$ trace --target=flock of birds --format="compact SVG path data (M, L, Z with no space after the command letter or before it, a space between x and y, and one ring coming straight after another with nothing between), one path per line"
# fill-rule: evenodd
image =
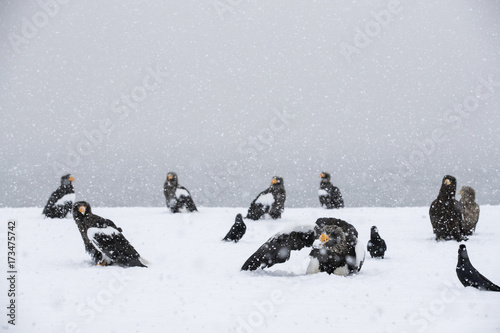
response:
M359 272L365 259L365 249L358 241L358 233L354 226L345 221L335 218L319 218L313 226L302 226L278 233L272 237L261 246L246 260L241 269L250 271L269 267L289 260L291 252L309 247L311 260L307 269L307 273L323 272L344 276ZM92 213L90 204L84 201L79 201L73 204L75 197L73 186L74 177L68 174L62 177L60 187L52 193L43 211L44 215L49 218L65 218L71 211L87 251L95 264L105 266L113 264L131 267L147 267L148 262L141 256L122 234L122 229L116 226L113 221L101 217ZM432 227L437 241L446 240L466 241L474 232L479 218L480 209L475 200L475 190L467 186L462 187L460 202L455 199L457 180L452 176L447 175L443 179L438 197L431 204L429 214ZM258 220L263 218L278 219L283 214L286 195L283 178L276 176L272 178L270 187L260 193L251 203L245 219ZM177 174L169 171L164 186L164 194L167 206L172 213L196 212L197 208L188 190L179 184ZM469 259L466 246L461 244L458 251L458 260L456 268L457 277L465 287L470 286L483 290L500 291L500 287L488 280L473 267ZM328 209L344 208L344 203L340 190L331 183L330 173L322 172L320 186L318 193L320 205ZM373 258L383 259L387 248L385 240L381 238L377 227L373 225L366 249ZM237 213L234 223L222 241L238 242L244 235L246 230L243 216Z

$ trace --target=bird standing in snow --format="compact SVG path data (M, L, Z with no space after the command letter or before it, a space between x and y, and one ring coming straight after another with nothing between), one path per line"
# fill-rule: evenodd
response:
M345 221L334 218L319 218L316 222L316 226L305 226L297 227L287 231L279 233L272 237L247 259L241 269L253 271L259 268L263 268L270 267L277 263L285 263L290 257L291 251L300 250L305 247L312 247L310 254L312 258L307 269L308 274L320 272L344 276L357 272L361 269L365 256L363 246L358 243L358 232L353 226Z
M325 171L320 174L321 181L320 182L320 188L318 192L319 198L320 203L323 208L324 205L327 209L342 208L344 207L344 201L342 197L341 193L338 187L334 186L331 182L331 175Z
M80 201L74 204L73 213L73 217L83 240L86 250L91 256L96 265L107 266L115 263L124 266L130 266L146 267L146 262L122 234L122 229L116 226L113 221L101 217L92 213L90 205L84 201Z
M461 244L458 250L458 260L457 264L456 269L457 276L461 283L466 287L471 286L480 290L484 290L500 292L500 287L496 285L489 280L476 270L472 265L468 256L467 250L465 245Z
M188 190L184 187L178 184L178 178L176 172L168 172L166 180L164 183L164 193L167 207L171 210L172 213L179 213L184 207L188 212L192 212L197 211L196 206Z
M68 174L61 177L61 185L51 195L49 199L43 210L44 215L49 218L64 218L71 210L75 199L75 195L72 183L75 180L74 177Z
M385 252L387 248L385 241L381 238L378 232L378 228L376 226L372 226L371 229L371 237L367 245L367 250L369 251L372 258L384 258Z
M235 221L231 228L224 238L221 240L226 241L232 241L236 243L237 242L242 238L246 231L246 226L244 222L241 214L237 214Z
M434 234L436 235L436 240L447 240L454 239L458 241L465 240L467 239L462 236L461 230L462 222L462 209L460 203L455 198L457 182L455 177L447 175L443 178L441 187L437 198L432 203L430 207L429 214Z
M475 190L468 186L463 186L459 192L461 196L460 201L463 213L462 232L465 235L472 235L475 231L476 226L479 218L480 209L478 204L475 201Z
M269 188L261 192L252 202L248 210L246 218L254 220L258 220L267 214L273 219L281 218L281 215L284 210L284 206L286 198L286 191L285 191L283 178L276 176L272 178L271 184Z

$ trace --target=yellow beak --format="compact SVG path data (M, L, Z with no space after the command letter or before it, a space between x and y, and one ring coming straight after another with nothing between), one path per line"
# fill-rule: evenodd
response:
M75 181L74 177L72 176L67 179L72 182Z
M277 183L277 181L274 177L271 182L271 185L273 185Z
M448 179L445 179L444 184L446 185L450 185L451 183L452 182Z
M324 178L324 174L322 172L320 175L320 178Z
M327 243L330 239L330 238L326 233L325 235L324 233L320 235L319 240L323 243Z
M85 206L80 206L78 209L78 210L81 214L85 214L86 208Z
M167 179L170 180L174 177L172 175L168 175Z

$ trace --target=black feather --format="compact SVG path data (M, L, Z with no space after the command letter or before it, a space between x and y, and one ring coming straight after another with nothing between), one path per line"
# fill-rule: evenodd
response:
M112 260L112 262L123 266L127 266L131 267L135 266L142 267L147 267L139 260L140 256L134 248L123 235L123 234L113 227L108 227L106 228L91 228L89 229L93 236L91 240L95 247L106 256ZM112 233L104 232L112 229Z
M291 250L299 250L305 247L311 247L316 237L314 230L312 229L298 230L287 233L276 234L260 247L255 253L250 256L242 266L241 270L255 270L259 268L263 268L270 267L277 263L281 263L285 262L289 259Z
M480 290L483 290L500 292L500 287L489 280L476 270L472 265L468 256L467 250L465 245L461 244L458 250L458 260L457 264L456 269L457 276L461 283L466 287L471 286Z
M376 226L372 226L371 231L371 237L367 245L367 250L369 251L372 258L384 258L385 252L387 248L385 241L380 236L378 232L378 230Z
M258 220L262 218L266 213L273 219L281 218L281 215L284 210L284 206L286 198L286 192L284 186L284 182L282 177L275 176L273 179L274 183L267 189L261 192L252 202L248 210L246 218L254 220ZM271 205L260 203L259 198L270 193L273 197L273 201Z
M125 266L135 266L146 267L140 260L140 255L122 234L122 229L116 226L113 221L101 217L92 213L90 204L84 201L75 202L73 209L73 217L83 240L86 251L90 254L93 261L97 264L101 264L106 260L107 264L112 264L114 263ZM80 207L86 208L83 214L79 211ZM107 262L106 257L111 261Z
M344 206L344 201L341 193L339 188L335 186L331 183L331 178L330 174L326 172L322 172L320 176L321 178L320 185L320 189L326 192L319 195L319 200L322 207L325 206L326 209L343 208Z
M436 200L433 201L429 210L429 215L433 230L437 240L449 240L454 239L458 241L465 240L467 239L462 236L461 228L462 224L462 212L460 203L455 199L455 195L457 183L455 177L447 175L443 179L439 194Z
M178 185L178 178L176 172L170 172L167 174L167 178L164 183L164 194L166 201L166 206L170 209L172 213L179 213L182 208L186 208L187 212L191 212L198 211L189 191L185 187ZM182 190L183 194L179 195L177 193L178 189Z
M255 270L259 268L263 268L270 267L278 263L283 263L289 259L291 251L300 250L305 247L313 247L309 255L318 260L320 272L334 273L337 268L342 267L347 267L348 273L354 273L360 270L364 259L364 253L362 258L357 257L362 255L356 253L356 249L358 233L354 227L348 223L342 220L333 218L321 218L316 221L315 227L299 227L289 232L277 234L271 238L246 260L241 269L244 270ZM323 233L329 236L329 241L322 243L319 247L313 246Z
M242 238L246 231L246 226L244 222L241 214L237 214L235 221L231 228L224 238L221 240L226 241L232 241L236 243L237 242Z
M70 213L73 206L73 202L69 201L58 203L58 201L66 195L74 193L74 189L72 183L69 179L72 179L70 174L61 177L61 185L52 193L47 202L43 210L44 215L49 218L64 218L69 213Z

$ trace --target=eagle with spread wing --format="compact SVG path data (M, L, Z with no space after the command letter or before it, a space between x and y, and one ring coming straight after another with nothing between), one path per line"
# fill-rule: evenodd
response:
M365 257L364 247L358 240L358 233L354 226L343 220L334 218L319 218L314 226L303 226L294 228L286 232L282 232L277 234L272 237L247 259L241 269L251 271L272 266L276 264L286 262L290 257L291 251L300 250L305 247L311 247L310 257L312 258L307 269L307 274L321 272L344 276L359 272L363 264Z

